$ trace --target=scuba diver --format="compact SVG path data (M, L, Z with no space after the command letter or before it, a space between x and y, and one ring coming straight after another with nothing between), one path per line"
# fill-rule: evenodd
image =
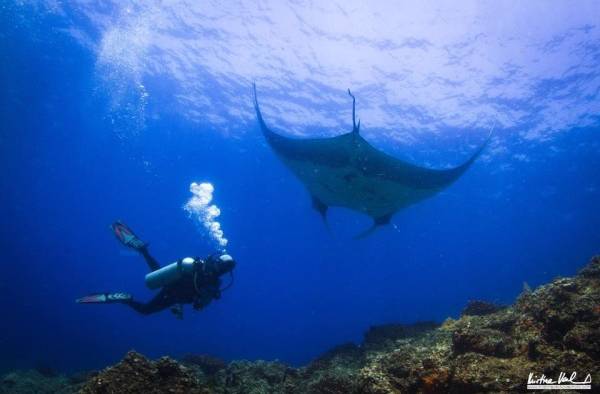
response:
M192 304L195 310L199 310L205 307L214 299L220 299L221 293L233 284L233 270L236 262L227 254L211 255L204 259L187 257L163 267L148 253L148 244L140 240L127 225L118 221L111 225L112 230L119 241L125 246L134 250L142 255L151 271L145 278L146 285L151 289L160 289L159 293L147 303L137 302L130 294L121 292L111 293L96 293L77 299L76 303L92 304L120 303L128 306L140 313L146 315L162 311L168 308L179 318L183 318L183 304ZM221 277L227 273L231 274L231 281L225 288L221 288Z

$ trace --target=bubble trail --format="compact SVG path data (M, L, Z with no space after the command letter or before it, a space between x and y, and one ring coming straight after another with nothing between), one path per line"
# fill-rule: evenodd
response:
M200 184L193 182L190 186L190 191L193 195L184 206L185 211L200 224L204 227L211 239L218 244L221 248L225 248L228 243L220 224L216 219L220 216L220 210L215 204L211 204L213 197L214 187L211 183L205 182Z

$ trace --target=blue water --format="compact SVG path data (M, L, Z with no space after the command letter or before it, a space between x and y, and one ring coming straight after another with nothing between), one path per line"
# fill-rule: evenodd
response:
M384 29L377 21L385 12L364 13L357 4L322 10L313 5L279 3L221 9L217 3L202 9L183 4L142 6L124 2L98 3L9 2L0 5L0 311L0 370L44 364L67 370L104 367L132 348L152 357L206 352L226 359L279 359L296 365L305 363L334 345L359 340L370 325L457 317L469 298L511 304L526 281L532 288L559 276L573 275L600 247L600 105L600 5L582 2L578 10L566 3L497 10L466 4L447 11L423 4L423 9L387 10L418 21L402 30ZM353 88L366 139L387 152L419 164L438 166L461 163L496 123L491 146L461 179L437 196L397 213L391 225L360 241L352 237L370 224L369 219L347 209L330 210L330 233L312 206L303 186L265 144L252 110L251 82L257 81L266 119L273 128L304 136L328 136L351 130L350 103L344 89ZM209 255L216 247L181 208L191 196L188 187L193 182L211 181L230 252L238 260L234 286L199 314L188 307L182 322L167 312L145 317L119 305L85 306L74 304L75 298L96 291L129 291L141 300L152 297L142 281L146 268L141 258L119 246L108 227L116 218L126 221L151 247L152 252L163 264L188 255ZM401 57L388 57L398 49L414 54L421 68ZM203 24L223 19L222 30Z

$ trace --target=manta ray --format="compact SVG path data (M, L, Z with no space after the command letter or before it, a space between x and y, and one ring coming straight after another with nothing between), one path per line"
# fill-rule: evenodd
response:
M344 207L364 213L373 219L373 226L357 236L360 238L370 234L378 227L389 224L393 215L400 210L434 195L450 185L466 171L482 152L490 138L491 130L485 142L471 157L462 164L450 169L432 169L418 166L391 156L374 148L360 134L360 120L356 123L356 100L348 88L348 93L352 99L352 131L338 136L326 138L292 138L275 133L268 128L261 113L254 84L254 106L261 130L267 142L276 154L304 185L312 197L312 204L326 222L328 207Z

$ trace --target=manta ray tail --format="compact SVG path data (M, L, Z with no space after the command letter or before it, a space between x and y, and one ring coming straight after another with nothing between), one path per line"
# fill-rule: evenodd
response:
M360 130L360 118L357 125L355 113L356 114L355 108L356 102L355 96L351 93L350 89L348 89L348 94L352 97L353 101L352 113L353 129L353 133L357 133L358 134Z
M364 231L355 236L354 239L363 239L372 234L381 226L387 225L390 224L392 214L388 214L378 218L374 218L374 221L371 227L370 227Z

